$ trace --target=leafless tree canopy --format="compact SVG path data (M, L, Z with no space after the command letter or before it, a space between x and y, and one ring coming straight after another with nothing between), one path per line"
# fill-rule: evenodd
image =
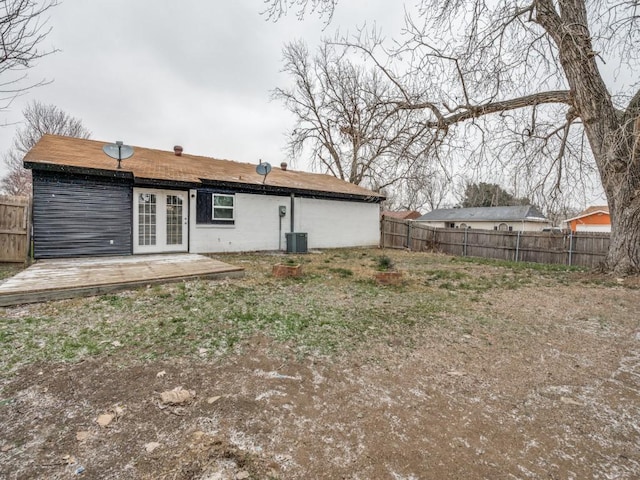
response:
M406 204L407 186L420 184L425 189L433 180L425 178L425 162L421 157L428 148L429 130L413 121L414 115L387 102L393 86L378 69L367 68L350 60L347 50L325 42L312 56L303 42L293 42L284 47L284 71L290 74L293 84L291 88L278 88L272 93L295 115L296 125L289 134L289 154L294 159L302 155L310 156L316 167L348 182L381 190L395 199L396 203ZM413 195L413 203L417 202L417 196ZM435 174L432 167L428 175Z
M606 193L612 217L611 246L606 266L617 273L640 273L640 94L637 74L640 38L640 5L639 1L559 0L509 1L504 0L422 0L418 16L407 17L405 35L390 49L375 33L363 32L356 39L346 39L337 43L362 53L394 86L385 101L401 111L416 112L414 121L429 128L438 148L472 148L465 156L480 159L497 173L510 168L526 182L541 189L547 197L555 191L580 185L581 173L596 169ZM601 70L616 63L618 72L637 72L626 82L627 92L610 92ZM459 133L462 127L468 137L479 140L470 147ZM325 2L325 6L333 9L333 2Z
M34 0L7 0L0 2L0 100L1 108L5 108L15 96L35 86L40 85L43 81L24 84L27 77L27 71L37 60L50 53L50 50L41 50L41 44L51 29L47 26L46 12L58 4L57 0L38 1Z
M264 0L265 6L263 13L270 20L276 21L284 15L288 14L292 9L300 20L307 14L316 12L320 17L324 17L330 23L335 8L339 0Z
M3 160L9 173L0 181L0 190L9 195L31 195L31 170L24 169L22 160L24 156L40 139L45 134L52 134L70 136L81 138L89 138L91 134L82 124L80 120L71 116L56 106L43 104L34 100L23 110L24 122L23 126L17 129L13 142L13 146L4 156Z
M32 183L31 171L24 169L22 162L22 156L18 154L15 150L11 150L4 155L3 160L8 172L0 181L0 192L8 195L17 196L30 196L32 192Z

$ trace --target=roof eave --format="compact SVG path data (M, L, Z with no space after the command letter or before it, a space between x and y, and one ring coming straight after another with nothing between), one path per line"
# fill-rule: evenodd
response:
M598 211L593 211L585 214L579 215L575 217L564 220L562 221L565 222L569 222L594 215L600 213L608 215L610 215L610 211L600 210L596 210Z

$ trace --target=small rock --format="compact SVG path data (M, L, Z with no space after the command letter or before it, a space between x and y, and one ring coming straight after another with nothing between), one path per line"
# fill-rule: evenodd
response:
M0 451L5 452L12 450L15 446L16 445L10 444L4 444L0 449Z
M158 372L156 375L157 378L162 378L166 375L166 371L163 370L163 371Z
M200 356L206 356L208 349L206 348L199 348L198 351Z
M147 452L147 453L151 453L155 450L161 446L162 445L158 442L149 442L144 445L144 447Z
M114 408L114 412L117 418L123 415L125 411L123 407L117 406Z
M96 421L100 426L104 428L108 426L113 420L116 416L112 414L102 414L100 415L99 415Z
M198 441L202 439L202 438L205 434L205 432L201 431L197 431L192 434L194 440Z
M195 391L184 389L180 386L168 391L166 391L161 393L161 402L164 404L181 404L189 402L195 395Z
M89 438L90 434L90 432L88 431L78 431L76 435L76 439L81 442L86 440Z
M120 342L116 340L112 342L112 346L117 348L118 347L122 346L121 342Z
M213 396L208 398L207 401L208 404L212 404L219 400L222 397L220 396Z
M244 480L249 478L250 476L249 472L245 471L241 471L236 474L236 480Z
M448 374L446 375L453 376L465 376L466 374L465 372L457 371L451 371L446 373Z

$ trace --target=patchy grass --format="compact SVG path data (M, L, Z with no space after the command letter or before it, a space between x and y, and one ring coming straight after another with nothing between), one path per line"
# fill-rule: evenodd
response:
M4 264L0 262L0 282L16 274L25 268L26 268L26 264L8 263Z
M445 330L473 331L486 325L487 319L474 310L485 301L483 294L490 291L514 290L530 285L551 286L573 281L588 282L584 277L575 278L580 269L554 266L455 258L439 255L388 250L382 257L377 249L346 249L306 255L288 256L284 259L305 265L304 276L297 279L274 279L269 274L271 266L282 261L282 256L260 254L219 256L225 261L245 267L248 275L243 279L223 282L201 281L156 286L122 293L6 309L0 324L0 366L6 371L32 362L77 361L89 356L117 357L122 362L190 356L217 357L240 348L256 334L264 334L293 349L298 354L338 354L371 342L403 341L409 345L424 334L426 327L436 325ZM400 286L381 286L371 280L376 266L383 257L406 273L406 281Z

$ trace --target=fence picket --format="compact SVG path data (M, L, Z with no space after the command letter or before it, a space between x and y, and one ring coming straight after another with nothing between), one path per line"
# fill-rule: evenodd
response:
M436 251L458 256L470 256L539 263L564 264L593 268L598 267L605 259L609 246L609 234L584 232L560 234L549 232L512 232L489 230L437 228L428 226L412 221L383 217L381 224L381 246L385 248L407 248L413 251Z
M30 200L24 197L0 196L0 262L22 262L26 261L29 250L29 236L30 214L31 210L30 205Z

